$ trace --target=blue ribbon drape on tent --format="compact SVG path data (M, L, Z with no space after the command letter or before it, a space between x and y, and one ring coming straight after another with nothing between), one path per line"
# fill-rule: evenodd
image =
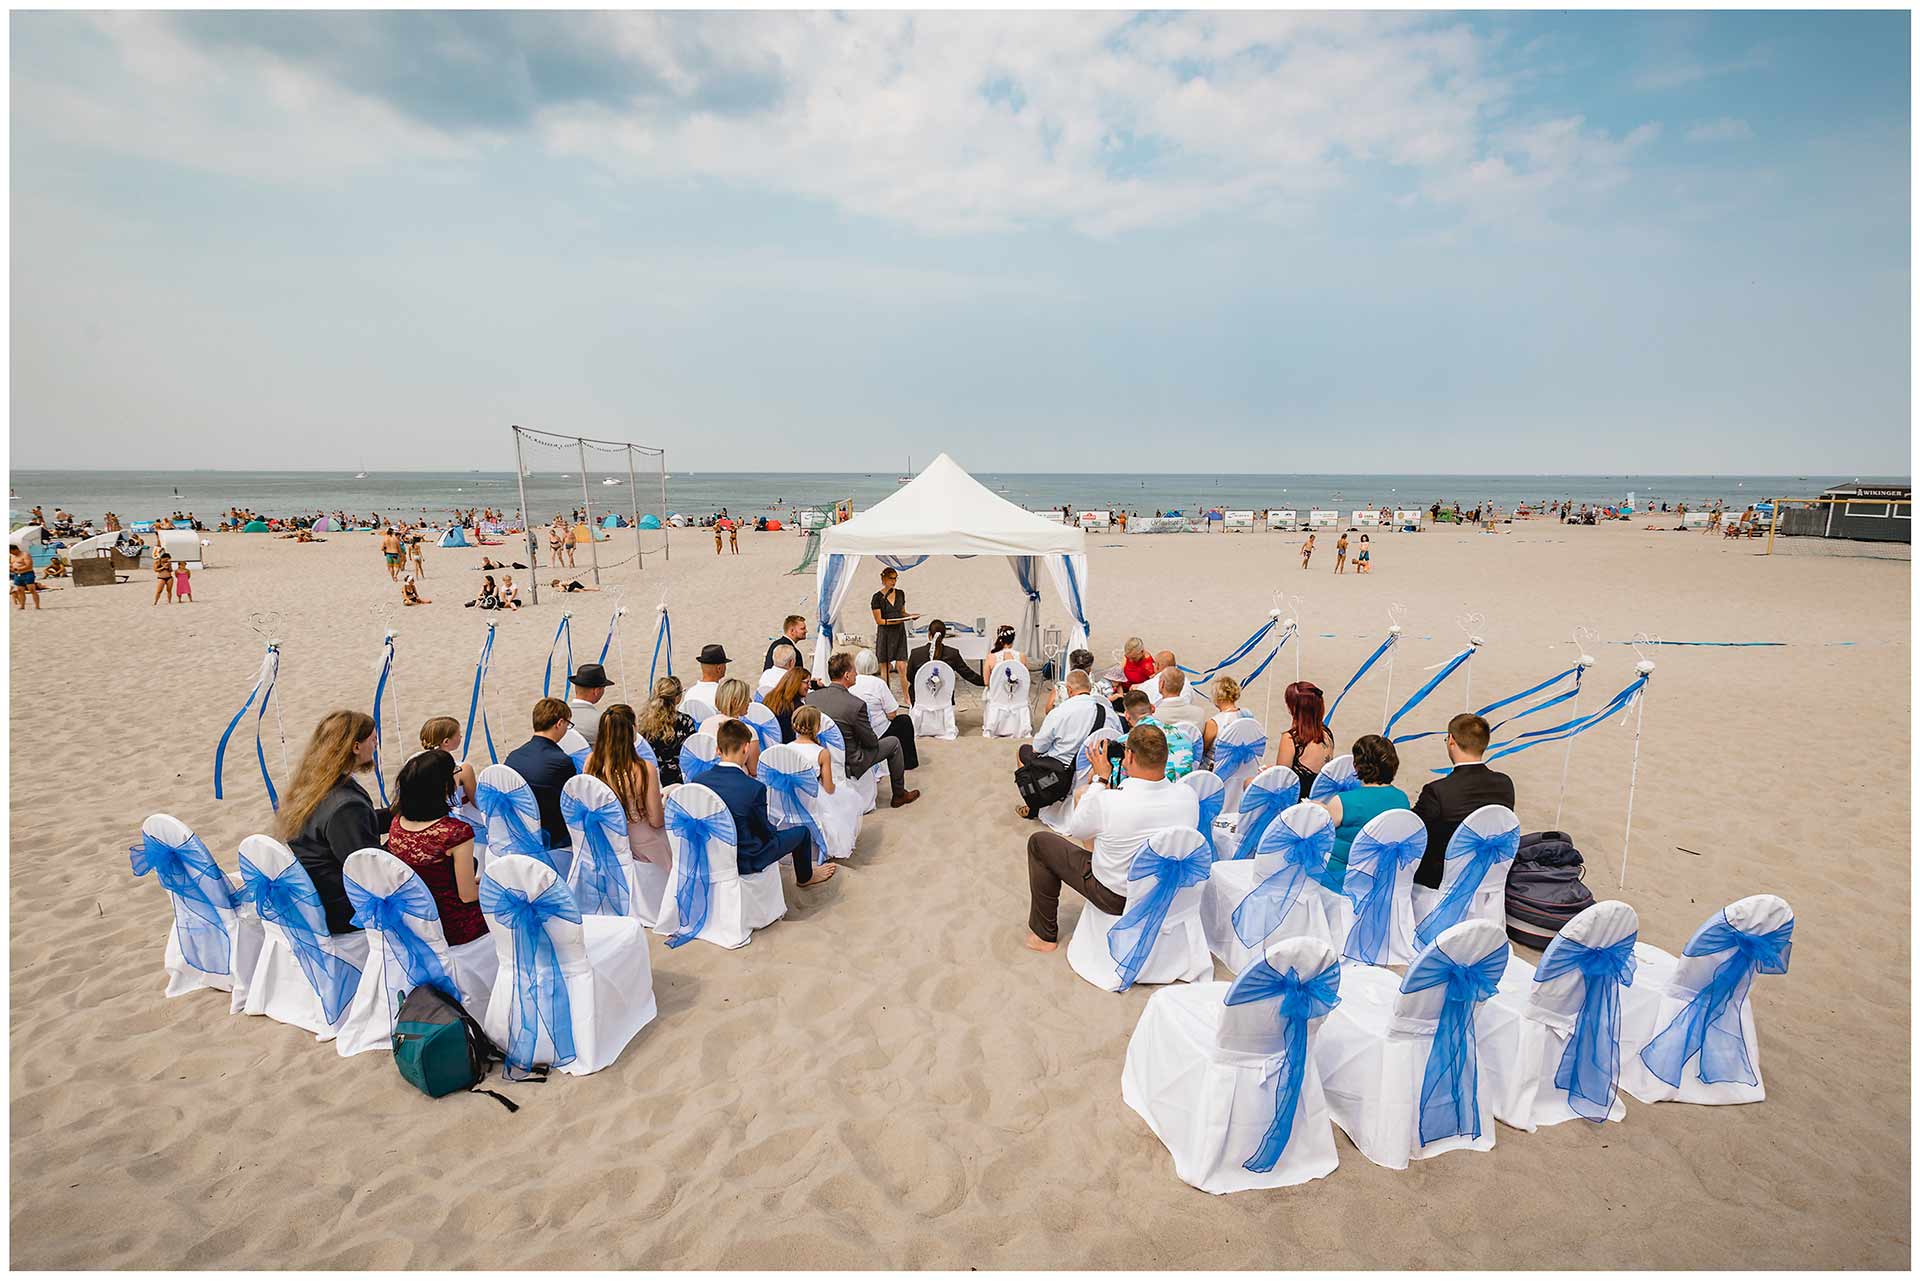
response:
M1029 601L1038 601L1040 597L1036 577L1038 560L1033 556L1015 556L1009 558L1021 588Z
M902 571L910 570L923 563L931 557L926 555L912 556L897 556L881 554L874 557L883 565Z

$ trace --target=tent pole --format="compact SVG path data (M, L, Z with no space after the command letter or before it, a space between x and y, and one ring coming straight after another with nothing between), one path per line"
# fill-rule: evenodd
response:
M663 550L665 558L670 561L670 526L667 509L667 466L665 462L665 453L664 449L659 453L660 465L660 481L662 512L660 518L663 537Z
M532 532L530 510L527 505L524 482L525 472L521 449L521 429L516 424L512 428L515 447L516 475L520 498L523 529L528 542L529 565L533 567L529 575L530 603L538 605L538 582L537 541ZM476 525L476 538L479 531Z
M633 519L636 544L636 561L640 569L644 569L644 554L641 541L641 531L639 527L639 507L633 462L633 450L630 446L626 452L626 459L629 472L629 494L633 510Z

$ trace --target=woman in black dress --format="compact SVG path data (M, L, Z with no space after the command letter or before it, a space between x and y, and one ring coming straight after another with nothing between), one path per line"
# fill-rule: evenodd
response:
M907 623L919 615L906 612L906 594L897 588L897 570L887 566L881 573L882 589L874 594L870 602L876 629L875 654L881 665L883 678L889 680L897 673L900 681L899 701L904 705L911 704L911 694L907 683L906 668L909 657Z

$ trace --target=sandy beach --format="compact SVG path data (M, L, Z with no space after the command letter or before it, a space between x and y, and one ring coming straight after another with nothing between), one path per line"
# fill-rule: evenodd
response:
M1637 630L1675 641L1785 641L1780 648L1662 647L1646 712L1627 888L1618 888L1632 726L1609 725L1577 740L1564 810L1597 897L1622 897L1640 912L1642 938L1673 951L1724 902L1759 891L1784 895L1798 916L1791 972L1754 985L1767 1102L1737 1109L1629 1103L1623 1125L1566 1124L1389 1172L1337 1137L1341 1167L1323 1182L1213 1198L1178 1181L1166 1151L1119 1097L1124 1047L1152 988L1108 995L1024 946L1026 824L1013 815L1012 742L979 739L977 699L963 695L960 741L921 745L920 804L870 816L851 865L740 952L649 942L661 1015L606 1072L502 1088L520 1113L476 1096L426 1100L377 1052L347 1060L292 1026L229 1015L223 994L164 1000L160 953L172 919L160 888L130 876L126 851L147 814L175 813L231 868L238 840L271 824L249 740L231 749L225 801L212 799L212 750L258 667L257 611L284 643L278 704L293 759L321 713L370 704L383 627L399 629L395 698L409 736L429 714L462 716L486 622L500 623L488 707L499 751L522 742L560 608L575 610L576 652L598 649L615 596L583 594L502 617L464 608L484 549L427 550L426 608L401 610L372 536L332 533L323 546L241 534L214 537L193 605L150 607L150 576L110 589L61 585L11 627L11 1245L15 1267L1810 1268L1909 1266L1910 565L1904 547L1784 540L1771 558L1755 544L1631 528L1522 523L1493 536L1452 528L1375 539L1374 575L1334 577L1329 539L1303 574L1296 535L1090 536L1090 620L1103 666L1132 633L1196 666L1221 657L1266 617L1276 590L1305 596L1302 672L1333 694L1383 635L1391 601L1407 606L1394 702L1461 644L1458 615L1485 614L1472 688L1482 702L1568 667L1575 624L1596 629L1588 691L1604 698L1631 679ZM609 574L631 611L612 669L617 699L642 696L657 599L671 601L678 672L706 641L724 643L749 675L784 614L811 611L813 574L786 577L802 546L793 534L742 534L742 555L716 558L703 531L683 532L666 560ZM1020 596L1003 561L932 559L901 581L921 613L1016 622ZM1524 831L1552 828L1562 754L1549 747L1510 759ZM1379 726L1384 691L1371 677L1341 710L1340 741ZM1400 781L1411 795L1442 757L1432 740L1408 748ZM1294 674L1288 651L1246 701L1259 716L1270 681ZM1419 728L1432 728L1462 702L1442 690ZM271 718L267 757L283 780Z

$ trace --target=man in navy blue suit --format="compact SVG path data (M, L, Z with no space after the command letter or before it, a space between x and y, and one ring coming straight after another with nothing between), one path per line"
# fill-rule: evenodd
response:
M717 753L716 765L700 776L699 783L716 793L732 814L737 834L738 871L743 875L759 872L777 863L784 855L793 854L797 885L810 888L822 884L836 873L831 861L816 870L812 867L811 835L806 828L777 829L770 823L766 787L746 771L745 762L754 734L740 719L727 719L716 731Z

